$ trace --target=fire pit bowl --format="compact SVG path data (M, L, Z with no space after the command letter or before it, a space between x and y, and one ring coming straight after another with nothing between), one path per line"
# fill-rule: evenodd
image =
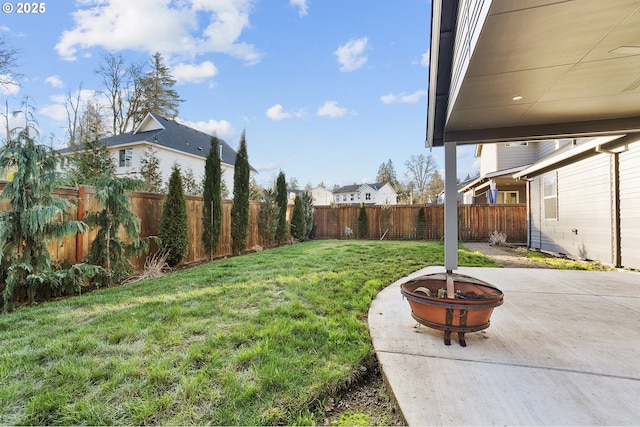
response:
M495 287L478 279L465 275L449 273L449 276L453 278L455 299L447 296L447 273L438 273L421 276L401 284L401 293L409 302L412 312L412 317L421 324L445 332L444 341L446 345L450 345L451 332L458 332L460 346L467 346L463 335L467 332L473 332L485 329L490 325L490 317L494 308L503 303L503 293Z

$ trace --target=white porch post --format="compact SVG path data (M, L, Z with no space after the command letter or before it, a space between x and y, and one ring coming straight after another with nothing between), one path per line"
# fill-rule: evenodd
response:
M458 243L458 218L457 195L457 175L456 152L456 142L447 142L444 144L445 154L445 189L444 220L445 268L448 272L458 269L458 255L457 251Z

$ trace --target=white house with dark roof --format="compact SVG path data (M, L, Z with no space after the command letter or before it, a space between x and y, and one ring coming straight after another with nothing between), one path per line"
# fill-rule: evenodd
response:
M210 149L212 136L154 113L149 113L142 122L138 128L133 131L105 138L100 141L107 147L116 165L116 174L120 176L139 177L143 159L148 148L154 148L159 161L159 167L164 183L168 181L174 163L179 164L183 174L188 168L192 170L196 180L201 180L204 175L205 161ZM236 153L224 140L218 138L221 162L222 176L231 197L233 189L233 175ZM71 151L67 149L60 152L64 155ZM251 172L256 172L252 167Z
M376 183L370 184L366 183L364 184L358 184L343 186L334 192L334 201L336 205L359 205L363 203L366 205L397 205L397 193L389 183Z

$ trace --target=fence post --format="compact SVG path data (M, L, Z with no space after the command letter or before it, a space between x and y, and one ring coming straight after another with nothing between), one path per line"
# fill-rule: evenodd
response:
M82 221L84 218L85 205L84 207L85 190L85 186L80 186L78 190L78 194L77 211L76 216L78 221ZM76 262L79 263L83 256L83 244L84 238L83 233L76 233Z

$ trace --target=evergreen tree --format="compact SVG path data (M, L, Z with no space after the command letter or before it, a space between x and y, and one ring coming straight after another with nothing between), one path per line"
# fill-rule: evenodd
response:
M29 126L20 131L16 138L10 139L0 149L0 169L14 169L13 177L0 195L0 199L9 201L12 209L0 212L0 283L6 284L2 293L3 311L11 311L16 291L20 288L25 288L30 302L34 301L37 294L79 290L82 279L77 266L67 270L53 271L47 244L50 239L60 239L65 235L85 231L86 226L83 222L67 220L65 212L70 207L70 203L64 199L53 196L52 191L59 182L58 166L61 160L55 151L43 145L38 145L29 133ZM68 285L72 289L63 289Z
M189 166L184 173L183 181L185 194L190 195L202 195L202 189L200 184L196 181L193 170Z
M294 205L291 222L291 233L293 237L299 241L302 241L306 239L306 222L302 200L302 199L298 194L294 200Z
M314 215L313 198L309 192L303 192L301 196L302 205L306 228L305 240L311 239L313 235L311 235L315 228L313 221Z
M427 198L430 203L437 203L438 197L443 190L444 192L444 182L438 170L435 170L432 174L428 185L426 190Z
M160 161L158 155L158 150L152 146L147 146L145 149L144 155L141 160L140 174L142 177L143 183L142 190L153 193L161 193L163 181L160 169Z
M104 175L114 175L116 168L110 153L107 147L97 139L93 139L85 144L84 147L78 147L78 151L71 156L71 167L69 173L69 177L73 185L85 184L88 185L94 185L97 178Z
M130 211L130 200L126 193L137 189L140 182L129 178L117 178L114 173L107 173L99 176L93 182L96 188L95 196L102 209L88 214L84 221L91 227L98 229L86 259L88 263L99 266L104 269L99 283L104 286L120 282L131 274L135 268L130 261L131 256L138 256L148 249L148 240L140 237L140 231L141 219ZM122 230L127 237L126 241L121 238Z
M286 237L287 231L286 217L288 205L287 191L285 174L281 171L277 177L276 186L276 202L278 209L278 223L276 231L276 241L278 245L281 245L284 241Z
M421 207L418 212L417 221L417 239L425 239L426 227L426 222L425 211L424 207Z
M390 158L386 163L382 163L379 167L376 179L376 183L388 183L397 191L399 182L397 176L393 163Z
M364 203L361 203L357 223L357 237L361 239L367 239L369 224L368 219L368 215Z
M243 131L236 156L234 172L234 186L233 191L234 195L233 204L231 212L231 226L232 250L234 254L239 254L246 249L248 233L249 219L249 194L250 168L247 151L246 140L246 133Z
M183 102L174 88L176 81L170 73L169 68L165 65L161 54L158 52L152 56L151 63L151 69L145 76L141 78L140 83L142 97L141 102L141 106L137 114L137 121L141 120L149 113L155 113L171 119L176 118L179 112L178 107L180 102Z
M276 203L276 197L274 189L267 189L263 191L263 198L260 203L260 209L258 215L258 228L262 237L264 246L268 247L272 246L275 242L276 231L278 226L279 209Z
M211 147L207 156L205 164L205 173L203 185L203 233L202 237L205 247L210 259L213 259L218 247L222 231L222 194L221 190L222 178L221 163L218 138L214 136L211 139Z
M173 164L168 191L164 201L159 233L160 245L161 249L168 254L167 258L167 262L171 267L179 265L188 255L189 247L189 232L187 211L182 178L180 168L177 164Z

